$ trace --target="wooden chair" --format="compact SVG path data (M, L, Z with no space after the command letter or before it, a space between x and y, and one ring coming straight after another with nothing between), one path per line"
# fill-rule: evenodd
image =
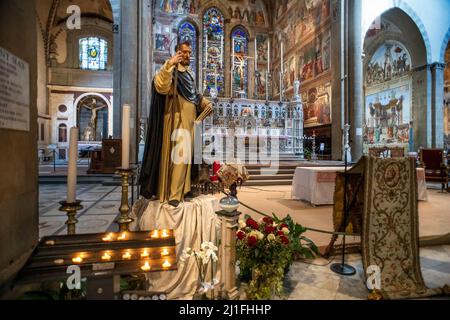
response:
M442 184L442 192L448 188L448 168L445 162L444 157L444 149L428 149L422 148L419 152L420 165L424 168L425 172L425 177L426 181L433 181L438 182Z

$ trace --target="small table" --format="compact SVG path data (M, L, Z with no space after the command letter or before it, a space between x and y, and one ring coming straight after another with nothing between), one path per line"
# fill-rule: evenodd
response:
M300 200L304 200L308 202L312 205L330 205L334 203L335 180L337 172L344 172L344 167L296 167L292 185L292 191L291 195L292 199ZM425 173L423 168L417 168L418 200L427 200L427 192L425 178ZM351 170L349 166L347 170Z
M334 195L336 172L344 172L345 168L343 167L296 167L292 185L292 199L305 200L311 203L312 206L316 205L333 204L333 197Z

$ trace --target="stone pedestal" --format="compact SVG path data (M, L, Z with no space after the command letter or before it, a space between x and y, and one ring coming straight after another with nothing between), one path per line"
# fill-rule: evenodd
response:
M221 244L219 250L219 254L221 261L221 277L223 285L223 299L235 300L238 299L239 293L236 283L235 267L236 261L236 233L238 229L238 220L241 213L237 211L230 212L222 211L215 212L221 218Z

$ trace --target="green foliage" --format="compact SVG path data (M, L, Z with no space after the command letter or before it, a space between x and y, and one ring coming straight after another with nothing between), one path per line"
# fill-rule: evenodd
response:
M311 159L312 154L312 150L309 148L305 147L303 151L304 153L304 157L309 160Z
M250 216L246 215L245 221L240 221L240 228L236 235L237 236L236 247L241 279L250 279L247 294L248 299L269 299L274 295L283 297L283 281L285 274L295 259L300 258L314 258L318 252L317 248L311 240L301 235L307 230L302 226L294 222L289 215L281 220L273 213L273 218L265 217L258 222L254 221Z

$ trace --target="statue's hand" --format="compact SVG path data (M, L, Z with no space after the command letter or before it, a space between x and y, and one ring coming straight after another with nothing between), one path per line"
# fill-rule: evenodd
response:
M174 56L170 58L169 63L172 66L176 65L181 62L183 58L182 57L182 52L180 51L178 51Z

